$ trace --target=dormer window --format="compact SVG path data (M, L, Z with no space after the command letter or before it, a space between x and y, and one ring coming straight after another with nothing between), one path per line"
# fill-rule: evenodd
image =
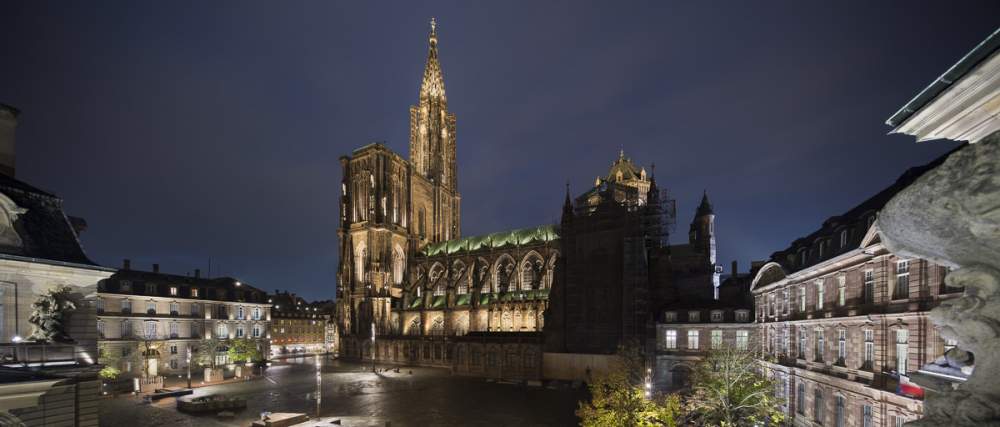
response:
M700 320L700 312L696 311L690 311L689 310L688 317L689 322L699 322Z
M155 294L156 292L156 286L155 284L147 283L145 287L145 293L149 295Z
M848 231L849 230L845 229L840 232L840 247L841 249L846 248L847 244L848 236Z
M723 320L723 311L721 310L713 310L711 313L711 321L714 322L722 322Z
M737 310L735 314L736 314L736 321L739 322L747 322L748 320L749 314L748 310Z
M119 282L120 290L120 291L124 293L131 292L132 288L132 284L131 281L127 280L122 280Z
M177 296L178 294L178 288L175 286L171 286L169 289L169 294L172 296Z
M197 288L191 288L191 297L194 298L198 298L199 296L199 289Z
M669 323L674 322L676 322L677 318L677 313L673 311L668 311L666 312L665 313L665 322Z

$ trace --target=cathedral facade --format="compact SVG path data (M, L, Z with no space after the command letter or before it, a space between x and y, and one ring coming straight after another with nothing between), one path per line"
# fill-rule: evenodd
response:
M379 143L364 146L341 158L342 173L339 238L340 262L337 273L337 323L341 336L339 352L344 358L449 367L456 373L523 379L542 378L542 352L610 354L622 340L651 338L657 311L664 298L679 298L692 292L712 295L719 280L714 267L714 217L706 196L692 224L689 245L667 246L666 232L660 192L651 173L620 153L607 173L598 177L593 188L571 200L568 188L561 223L466 237L461 236L461 206L456 159L456 116L448 110L435 26L432 20L428 55L417 104L410 108L410 158L404 158ZM679 287L696 287L700 291L678 291Z

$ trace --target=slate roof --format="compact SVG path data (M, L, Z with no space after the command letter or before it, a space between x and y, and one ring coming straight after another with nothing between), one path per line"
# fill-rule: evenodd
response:
M840 215L834 216L824 221L821 227L808 235L797 239L787 248L771 254L771 260L780 264L789 274L834 257L849 250L856 249L860 243L868 228L868 218L877 214L889 200L924 174L942 163L950 155L962 147L961 145L924 165L909 168L892 184ZM799 262L797 256L799 250L806 249L808 255L816 245L814 244L821 239L830 239L829 250L825 251L822 258L810 254L804 266ZM844 247L838 247L837 233L844 229L854 229ZM794 261L789 259L789 255L795 255Z
M266 292L231 277L207 278L198 278L164 273L150 272L135 270L120 270L109 278L100 283L99 291L103 293L112 293L142 296L153 296L169 298L210 300L219 301L235 302L239 301L252 303L267 304L268 296ZM198 288L198 297L192 297L191 288ZM177 295L170 295L171 286L178 288ZM153 285L152 292L147 292L147 285ZM127 283L129 288L123 287Z
M430 244L424 247L420 254L431 256L461 252L468 252L483 249L499 248L512 245L516 246L551 241L559 239L557 227L553 225L543 225L545 226L532 227L456 239Z
M26 211L18 217L13 226L24 244L20 247L0 245L0 254L11 255L59 262L98 266L85 255L73 226L63 211L63 201L55 195L39 189L15 178L0 174L0 192Z

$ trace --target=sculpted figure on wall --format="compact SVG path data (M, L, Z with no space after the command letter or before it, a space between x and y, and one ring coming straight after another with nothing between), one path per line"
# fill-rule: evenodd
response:
M1000 133L995 133L979 143L965 146L949 156L940 166L924 175L888 203L878 219L881 236L890 250L900 256L923 258L955 269L946 277L946 285L965 288L963 297L944 302L931 312L930 318L940 329L942 338L958 340L959 349L972 353L973 357L955 357L957 365L974 360L975 365L967 381L954 388L931 386L925 402L925 418L910 424L918 426L969 426L1000 425L1000 382L995 380L1000 373Z

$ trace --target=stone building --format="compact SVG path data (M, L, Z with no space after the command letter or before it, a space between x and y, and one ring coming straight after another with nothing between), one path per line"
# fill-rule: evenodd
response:
M283 357L299 355L320 354L330 351L327 334L333 310L332 304L325 302L311 303L292 293L276 291L269 299L272 309L271 348L271 357Z
M251 339L257 342L258 348L265 357L269 354L269 336L271 332L271 309L265 292L230 277L204 278L197 269L193 277L162 273L158 264L153 264L151 272L133 269L129 261L125 260L122 269L99 285L96 303L98 316L96 329L100 335L101 351L101 362L116 367L128 375L155 377L162 374L186 372L188 368L187 351L192 351L192 364L208 356L198 354L204 340L221 340L222 344L215 347L217 353L212 356L217 364L222 366L230 364L225 341L232 339Z
M744 350L754 349L757 342L753 314L753 303L749 291L750 281L756 270L752 268L749 274L738 274L735 260L731 274L719 287L719 298L678 299L663 307L656 325L656 334L653 379L654 389L670 392L684 390L688 385L696 364L703 359L708 352L725 348Z
M923 409L921 388L909 382L910 375L940 356L955 343L943 340L928 318L928 312L942 302L961 295L961 290L946 287L943 280L948 269L923 259L901 257L889 251L881 241L877 217L886 202L920 176L940 163L943 158L924 166L910 169L892 185L844 213L826 220L821 228L772 255L771 261L760 269L751 284L761 349L772 358L762 362L779 383L779 392L787 401L786 412L795 425L874 426L900 426L904 422L919 418Z
M410 154L407 160L378 143L364 146L341 159L340 261L337 278L337 326L340 332L339 354L346 358L449 367L456 373L522 379L541 378L543 352L611 354L624 340L646 341L654 329L652 313L667 299L698 293L712 297L719 287L715 263L714 215L706 195L691 225L688 245L666 246L665 203L652 175L619 152L608 173L597 178L594 187L571 201L568 190L561 223L466 237L461 237L460 197L457 190L455 118L447 109L436 31L432 22L430 47L417 105L410 108ZM562 254L569 249L573 257L564 260Z
M23 422L27 426L55 425L98 426L97 402L100 383L97 376L98 335L95 327L96 321L95 300L98 283L112 275L114 270L98 266L88 258L80 244L80 234L86 226L82 219L66 216L61 198L15 178L14 132L18 124L19 110L0 103L0 362L0 424ZM74 309L61 311L62 321L52 341L46 343L32 334L36 330L29 321L35 302L66 286L64 295L75 305Z

